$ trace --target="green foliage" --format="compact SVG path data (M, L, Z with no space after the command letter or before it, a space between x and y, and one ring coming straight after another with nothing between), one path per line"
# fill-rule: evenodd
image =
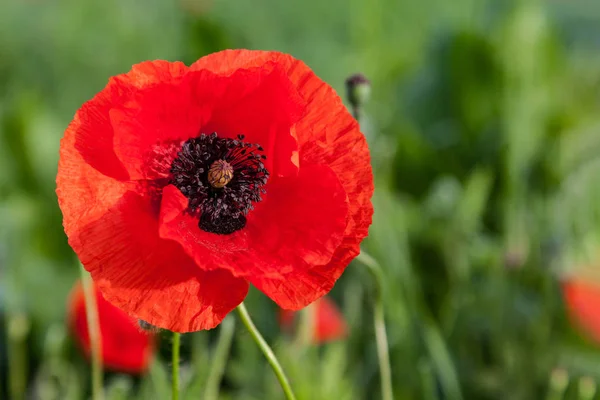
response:
M89 398L89 369L64 330L65 302L79 269L64 236L54 190L59 141L76 108L102 88L109 76L127 71L133 63L147 59L183 60L188 64L207 53L231 47L285 50L304 61L342 94L345 76L363 71L372 81L372 93L361 123L371 145L376 182L374 223L364 247L385 269L384 298L395 394L397 399L589 399L600 376L600 353L594 344L580 338L565 318L559 284L563 273L577 273L578 266L597 263L600 234L600 121L599 116L600 59L595 51L600 40L600 7L595 1L391 0L273 1L62 0L58 1L11 1L0 4L0 320L7 327L0 336L0 399L7 391L9 373L25 367L29 395L44 400ZM347 340L317 347L302 347L279 331L275 305L253 289L246 303L255 321L282 360L300 400L380 398L378 368L372 323L370 276L357 263L351 265L330 294L341 306L351 330ZM251 337L237 324L227 359L219 399L281 399L281 389ZM218 349L218 330L183 336L182 398L202 398ZM164 345L145 377L107 375L108 399L169 399L168 345Z

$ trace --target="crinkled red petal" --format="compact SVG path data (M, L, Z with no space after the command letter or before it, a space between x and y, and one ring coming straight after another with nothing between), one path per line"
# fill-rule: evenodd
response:
M133 192L128 192L117 204L99 219L81 228L78 233L79 245L74 247L85 267L89 271L107 300L138 318L156 326L178 332L186 332L214 328L233 309L242 302L247 293L248 284L245 280L235 278L226 270L204 271L196 267L192 259L186 255L177 243L162 239L158 236L158 222L154 215L154 210L147 200Z
M178 76L139 91L129 101L110 110L110 118L114 131L114 145L116 154L127 170L131 179L153 179L164 177L149 168L154 158L161 158L167 169L177 152L172 153L163 161L163 148L170 143L180 143L199 134L217 132L219 137L234 138L239 134L244 134L246 142L261 145L267 158L264 162L268 170L275 176L283 176L297 173L297 143L289 128L301 117L305 104L280 69L267 70L255 68L249 70L240 70L228 77L219 76L207 71L193 71L182 77Z
M298 165L298 144L291 128L303 115L305 108L305 102L295 89L282 69L276 65L272 68L266 69L261 67L238 71L226 78L220 77L230 82L227 92L222 96L209 122L203 129L209 132L228 133L232 135L242 134L246 136L245 142L260 144L267 158L264 162L272 177L279 177L297 174Z
M103 174L118 180L128 180L129 176L126 167L117 157L114 150L114 133L110 118L110 111L115 108L127 102L134 92L145 89L165 80L183 76L189 70L186 66L179 62L172 63L164 61L148 61L133 66L129 73L116 76L110 79L106 87L91 100L85 103L77 113L70 129L76 130L74 147L81 155L87 164Z

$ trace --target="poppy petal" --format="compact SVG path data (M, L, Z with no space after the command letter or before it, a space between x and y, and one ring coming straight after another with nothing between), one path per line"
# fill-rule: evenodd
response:
M239 133L244 135L247 143L257 143L263 147L267 156L265 164L274 175L283 176L297 172L297 143L289 128L301 117L305 103L279 68L267 72L257 68L248 70L241 70L227 78L217 76L208 71L189 72L185 77L177 77L138 92L135 97L120 107L114 107L110 113L110 119L115 132L115 150L119 159L126 167L131 179L155 179L163 176L148 168L148 163L154 158L159 158L165 164L165 173L177 152L173 152L164 160L164 146L174 142L178 144L201 133L218 132L219 137L235 138Z
M230 135L243 134L246 138L246 142L259 144L263 148L267 158L264 162L272 177L279 177L296 174L298 167L298 146L295 135L291 128L302 116L305 108L305 103L293 86L282 69L277 67L270 70L255 68L247 70L240 70L227 79L232 82L219 103L226 106L216 109L204 130L208 132L229 133ZM256 88L252 90L255 84Z
M82 120L80 111L78 112L66 131L61 143L57 179L57 194L59 205L63 214L63 225L71 246L78 246L78 240L77 233L80 226L85 225L99 218L119 200L131 188L128 184L107 176L91 166L76 148L75 144L81 131Z
M110 110L110 121L114 130L114 147L118 158L127 168L130 178L135 180L163 178L168 175L171 162L176 156L182 142L198 135L202 127L209 119L212 112L212 106L219 91L224 91L226 82L210 73L201 71L183 76L174 76L159 83L136 92L128 101ZM150 168L152 161L159 161L164 167L162 171ZM170 149L170 144L175 144L174 151L164 151Z
M201 271L175 242L162 240L158 235L158 223L151 206L144 198L133 192L128 192L118 203L99 219L82 228L78 235L80 240L74 248L106 299L136 317L156 326L174 331L185 332L213 328L246 297L248 287L247 281L234 278L227 270Z
M340 339L345 337L347 333L347 326L344 318L337 305L328 297L324 295L316 304L316 318L317 318L314 336L314 340L319 343Z
M109 116L111 109L127 102L133 93L156 84L168 77L182 76L189 69L181 62L170 63L165 61L148 61L133 66L130 72L111 78L106 87L91 100L85 103L77 113L74 123L70 127L74 132L76 138L74 146L81 154L86 163L103 174L122 181L130 179L125 165L117 157L114 150L114 132Z
M563 294L571 319L587 333L591 338L600 343L600 312L598 307L600 303L600 284L595 284L581 280L573 279L562 283Z
M246 228L252 247L261 254L268 254L274 257L271 266L263 265L248 275L258 280L262 276L277 276L276 271L281 279L285 273L295 271L311 265L328 263L343 239L343 233L347 223L348 205L345 192L335 173L327 165L308 165L302 167L297 177L274 180L273 184L268 186L265 200L257 204L255 210L249 214ZM263 270L262 274L256 273Z

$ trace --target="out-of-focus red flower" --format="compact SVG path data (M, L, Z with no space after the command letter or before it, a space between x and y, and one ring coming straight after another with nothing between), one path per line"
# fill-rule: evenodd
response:
M591 338L600 344L600 284L578 278L573 278L562 282L562 286L563 294L571 320L578 326Z
M314 309L312 315L314 319L311 323L313 330L313 342L317 344L345 338L347 334L347 325L342 314L337 306L332 300L327 297L323 297L314 303ZM293 331L297 312L295 311L280 309L279 320L281 328L286 331Z
M105 300L95 286L94 291L97 305L102 349L102 357L105 368L112 370L134 374L141 374L147 369L154 350L153 334L142 331L139 327L136 320ZM86 308L83 289L81 282L77 282L70 295L68 309L69 328L86 356L90 356L90 340L86 315Z
M69 242L107 300L138 318L158 327L181 332L213 328L245 298L250 282L285 309L299 310L329 292L350 261L355 257L371 223L373 183L368 146L363 134L333 89L318 78L305 64L283 53L263 51L231 50L205 56L189 67L179 62L151 61L135 65L129 73L112 78L104 90L82 106L67 129L61 143L57 183L57 193Z

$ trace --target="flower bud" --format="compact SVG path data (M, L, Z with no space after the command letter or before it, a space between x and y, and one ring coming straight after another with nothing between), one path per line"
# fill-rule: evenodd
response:
M597 385L595 381L592 377L584 376L580 378L578 387L579 389L579 400L591 400L595 397L597 389Z
M561 368L556 368L551 372L550 379L550 388L551 392L559 397L563 396L569 384L570 378L568 373L565 369Z
M29 334L31 326L31 322L27 315L23 313L18 313L13 315L9 318L8 325L8 336L14 340L17 341L25 340L25 337Z
M362 74L359 73L352 75L346 79L347 98L353 108L358 108L365 104L369 100L371 88L370 85L370 81Z

